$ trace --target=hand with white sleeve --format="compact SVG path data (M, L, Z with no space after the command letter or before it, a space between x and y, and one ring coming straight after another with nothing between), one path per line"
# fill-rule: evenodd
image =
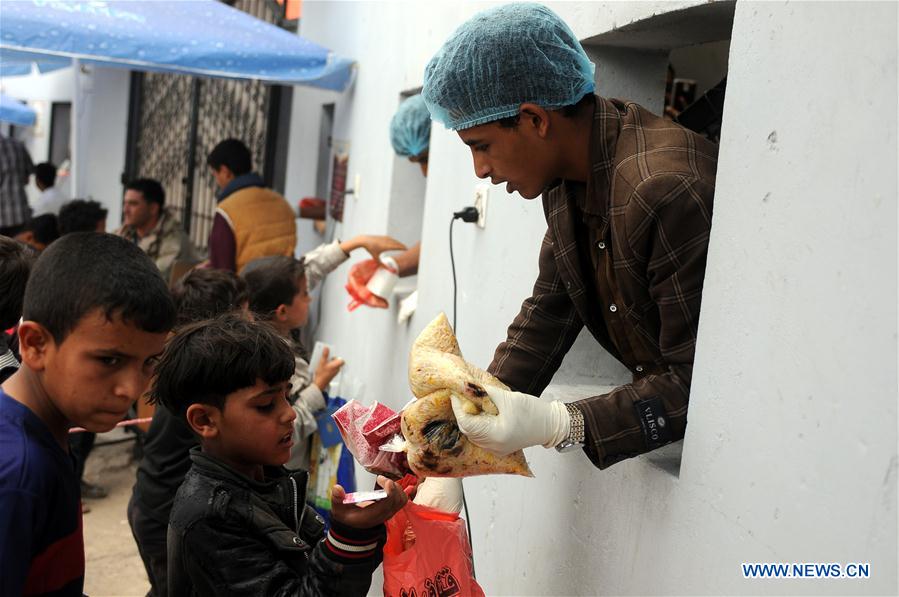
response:
M530 446L541 445L547 448L555 447L570 435L570 416L564 404L559 401L545 401L527 394L485 386L487 393L498 409L498 415L483 413L474 415L467 413L463 406L463 401L457 396L452 396L452 406L460 431L464 434L475 444L499 455L505 455Z

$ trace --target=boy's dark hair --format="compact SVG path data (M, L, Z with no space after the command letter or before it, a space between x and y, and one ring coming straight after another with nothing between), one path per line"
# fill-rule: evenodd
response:
M125 190L134 190L142 193L144 200L148 203L157 203L162 208L165 203L165 192L160 182L154 179L146 178L141 178L130 181L125 187Z
M31 218L23 227L22 232L31 232L34 236L35 240L44 245L48 245L59 238L58 219L56 215L49 213Z
M99 203L92 200L74 199L62 205L58 218L58 227L60 236L78 232L95 232L99 222L107 217L107 210Z
M286 256L271 256L254 260L247 265L242 274L243 278L246 282L250 310L255 314L258 319L267 320L271 319L276 309L282 304L287 305L291 304L300 289L300 281L305 275L304 260Z
M34 252L31 248L8 237L0 235L0 333L16 325L22 315L23 303L26 286L35 258Z
M177 327L222 315L239 309L242 303L247 300L246 283L233 272L216 269L194 269L176 283L172 290L173 297L177 312Z
M557 109L565 118L574 118L578 113L585 106L593 101L593 93L589 93L584 95L579 101L574 104L567 105ZM520 113L513 116L502 118L495 122L502 128L514 128L520 123Z
M288 381L294 373L295 360L289 344L268 324L261 322L250 322L234 314L228 314L215 319L195 322L180 329L169 341L156 367L150 402L163 405L171 412L182 417L191 404L200 403L224 409L227 396L236 391L252 386L260 379L271 385Z
M34 168L34 173L36 181L40 182L45 187L51 187L55 184L55 180L57 175L57 169L55 165L49 162L38 163Z
M228 167L235 176L239 176L250 172L252 168L252 160L250 151L242 141L233 138L229 138L217 144L207 157L207 164L217 170L223 165Z
M165 332L172 328L176 314L171 295L154 262L135 244L117 236L103 233L89 232L66 235L53 243L41 254L32 270L25 292L23 318L41 324L53 337L57 344L61 344L83 317L93 310L100 309L109 320L116 316L146 332L155 333Z

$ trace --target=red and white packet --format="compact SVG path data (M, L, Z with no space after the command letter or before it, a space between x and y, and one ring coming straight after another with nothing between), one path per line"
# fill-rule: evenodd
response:
M376 402L368 408L354 400L351 400L332 415L346 445L354 457L365 469L374 474L381 474L393 478L403 477L409 471L405 452L395 452L383 451L379 449L396 435L401 434L400 415L385 405Z

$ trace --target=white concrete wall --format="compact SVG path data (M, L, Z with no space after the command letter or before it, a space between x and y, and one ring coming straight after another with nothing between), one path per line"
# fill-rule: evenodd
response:
M76 84L79 93L73 106L74 131L73 141L74 182L73 197L96 199L108 209L107 230L116 230L121 224L121 207L123 188L120 177L124 173L127 132L130 71L117 69L88 66L80 70Z
M129 71L88 66L77 73L73 67L41 75L37 74L21 77L7 77L2 80L3 91L18 99L25 100L39 111L38 125L26 133L25 141L35 163L48 160L51 102L71 102L73 111L72 135L71 139L74 185L68 180L57 180L61 190L69 197L95 199L108 209L107 228L112 231L120 225L122 192L121 175L124 170L129 96ZM28 188L30 199L36 198L37 190L32 183Z
M561 455L538 448L527 452L537 479L492 476L466 480L477 570L488 595L699 594L881 594L897 592L896 109L896 4L738 3L734 25L715 214L688 429L678 476L640 457L599 472L580 454ZM450 31L484 5L457 3L306 3L301 34L361 62L356 86L338 101L334 136L350 147L350 181L358 174L362 192L349 200L340 236L386 231L394 163L386 130L400 91L419 85L424 65ZM417 332L439 311L453 308L447 237L451 213L471 203L475 184L470 155L454 134L434 126L423 228L419 310L406 327L396 327L395 310L346 312L345 265L326 281L324 318L318 335L348 360L347 373L365 382L364 399L400 407L409 397L405 375L407 349ZM540 206L492 187L486 231L456 223L459 341L468 359L484 367L534 281L539 242L545 228ZM545 395L570 400L624 380L624 371L583 336ZM700 3L584 3L552 4L582 39L640 20ZM753 561L871 563L870 580L743 580L740 563ZM615 87L652 97L653 85L664 85L664 63L651 54L635 58L614 50L592 54L615 62L602 94L617 95ZM294 112L318 113L321 98L298 93ZM292 184L314 189L314 180L302 176ZM307 125L313 147L319 128ZM626 77L629 59L635 76Z

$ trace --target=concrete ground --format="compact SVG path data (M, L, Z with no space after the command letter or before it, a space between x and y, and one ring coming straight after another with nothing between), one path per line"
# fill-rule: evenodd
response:
M85 594L94 597L120 597L145 595L150 586L127 520L127 506L135 479L136 463L132 460L133 441L100 447L102 442L125 438L134 438L132 434L117 429L97 437L97 444L87 460L84 479L89 482L101 485L110 492L105 499L83 501L91 510L83 515L85 549L86 553Z

